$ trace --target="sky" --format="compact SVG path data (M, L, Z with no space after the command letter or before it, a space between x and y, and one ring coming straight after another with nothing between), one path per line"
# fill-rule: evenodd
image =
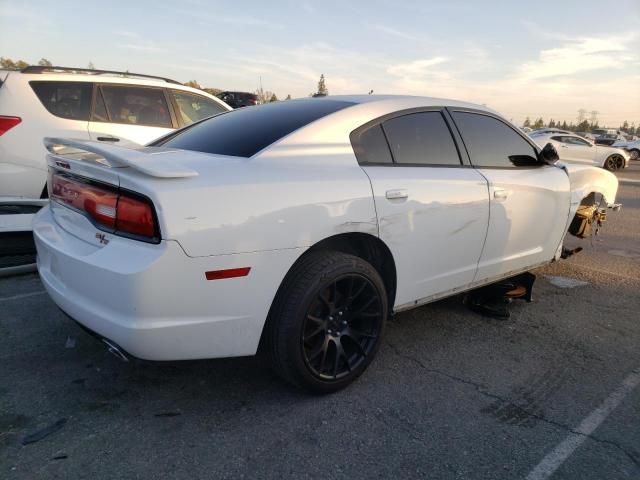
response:
M577 122L578 110L596 111L600 125L618 126L625 120L640 125L640 0L594 1L548 0L522 1L393 0L339 1L240 1L173 0L169 2L141 0L81 1L0 0L0 56L36 63L43 56L56 65L86 67L91 61L97 68L158 75L227 90L255 91L260 85L281 97L304 97L315 91L320 74L324 74L329 94L375 93L380 94L406 94L448 98L485 104L520 124L526 116Z

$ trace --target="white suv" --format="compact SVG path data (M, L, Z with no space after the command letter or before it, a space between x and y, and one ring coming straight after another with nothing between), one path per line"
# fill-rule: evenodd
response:
M120 145L145 144L171 131L199 120L232 109L226 103L207 93L165 78L121 72L55 67L32 66L19 71L0 70L0 197L16 197L28 199L46 198L47 167L42 139L46 136L59 136L90 140Z

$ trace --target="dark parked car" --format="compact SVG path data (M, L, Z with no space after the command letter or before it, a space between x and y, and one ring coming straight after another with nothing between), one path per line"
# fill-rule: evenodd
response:
M595 138L595 144L601 145L610 146L619 141L626 141L626 137L620 134L604 134Z
M259 104L258 100L258 96L256 94L245 92L240 92L226 91L218 94L217 97L222 100L226 103L233 108L237 108L255 105Z

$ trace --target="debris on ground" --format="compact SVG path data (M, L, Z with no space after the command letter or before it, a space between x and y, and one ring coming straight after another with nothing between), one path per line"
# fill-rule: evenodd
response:
M568 277L548 275L544 277L553 285L559 288L567 289L568 288L574 288L589 285L589 282L584 281Z
M54 433L63 428L67 421L66 417L58 420L52 424L26 436L22 440L22 445L26 445L37 442Z

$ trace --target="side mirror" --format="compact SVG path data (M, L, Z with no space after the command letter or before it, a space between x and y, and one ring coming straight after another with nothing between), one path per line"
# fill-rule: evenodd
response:
M549 164L555 164L559 159L559 155L555 147L552 143L547 143L541 152L541 157L543 161Z

